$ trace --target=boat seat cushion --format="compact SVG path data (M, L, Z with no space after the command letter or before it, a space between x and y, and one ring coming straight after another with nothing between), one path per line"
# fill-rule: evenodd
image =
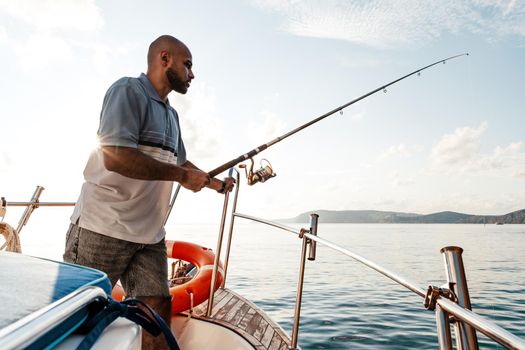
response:
M111 295L111 284L105 273L86 267L8 252L0 252L0 295L2 299L0 306L0 329L5 327L39 310L84 286L97 286L103 289L107 295Z

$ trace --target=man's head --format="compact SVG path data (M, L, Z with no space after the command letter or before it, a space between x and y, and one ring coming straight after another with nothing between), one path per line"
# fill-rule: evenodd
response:
M162 35L150 44L147 57L148 61L148 77L153 80L152 82L156 88L160 88L161 92L159 95L164 98L163 94L165 90L170 90L165 93L166 97L171 90L184 94L186 93L194 76L192 70L192 57L191 53L185 44L173 37L168 35Z

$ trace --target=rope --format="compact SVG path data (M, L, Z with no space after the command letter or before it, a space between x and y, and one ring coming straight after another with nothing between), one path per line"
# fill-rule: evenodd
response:
M8 224L0 221L0 232L4 237L6 242L0 247L0 250L3 250L5 248L6 251L20 253L22 252L20 242L19 236L16 230Z
M105 304L102 309L83 325L84 329L88 330L88 333L76 349L79 350L89 350L93 345L106 327L119 317L124 317L138 324L153 336L164 335L166 342L170 350L180 350L177 342L169 327L161 317L146 304L140 300L132 299L128 299L121 302L117 302L110 298L101 302ZM138 307L139 305L145 308L149 313Z

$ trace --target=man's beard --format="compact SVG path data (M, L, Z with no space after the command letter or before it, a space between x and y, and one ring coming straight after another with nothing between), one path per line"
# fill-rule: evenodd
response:
M169 68L168 68L166 72L166 76L172 89L173 90L182 94L185 94L188 90L186 82L181 79L173 69Z

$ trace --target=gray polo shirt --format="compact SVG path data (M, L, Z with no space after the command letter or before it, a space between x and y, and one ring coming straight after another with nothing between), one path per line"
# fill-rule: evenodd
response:
M78 222L79 226L107 236L139 243L150 244L159 242L166 235L163 225L167 213L173 183L169 181L146 181L129 178L107 170L104 166L102 150L99 146L91 153L84 171L85 182L71 218L72 223ZM105 96L101 113L98 135L100 146L122 146L136 148L145 154L165 163L181 165L186 161L186 154L180 130L177 112L166 102L162 101L146 76L142 74L139 78L121 78L110 87Z

